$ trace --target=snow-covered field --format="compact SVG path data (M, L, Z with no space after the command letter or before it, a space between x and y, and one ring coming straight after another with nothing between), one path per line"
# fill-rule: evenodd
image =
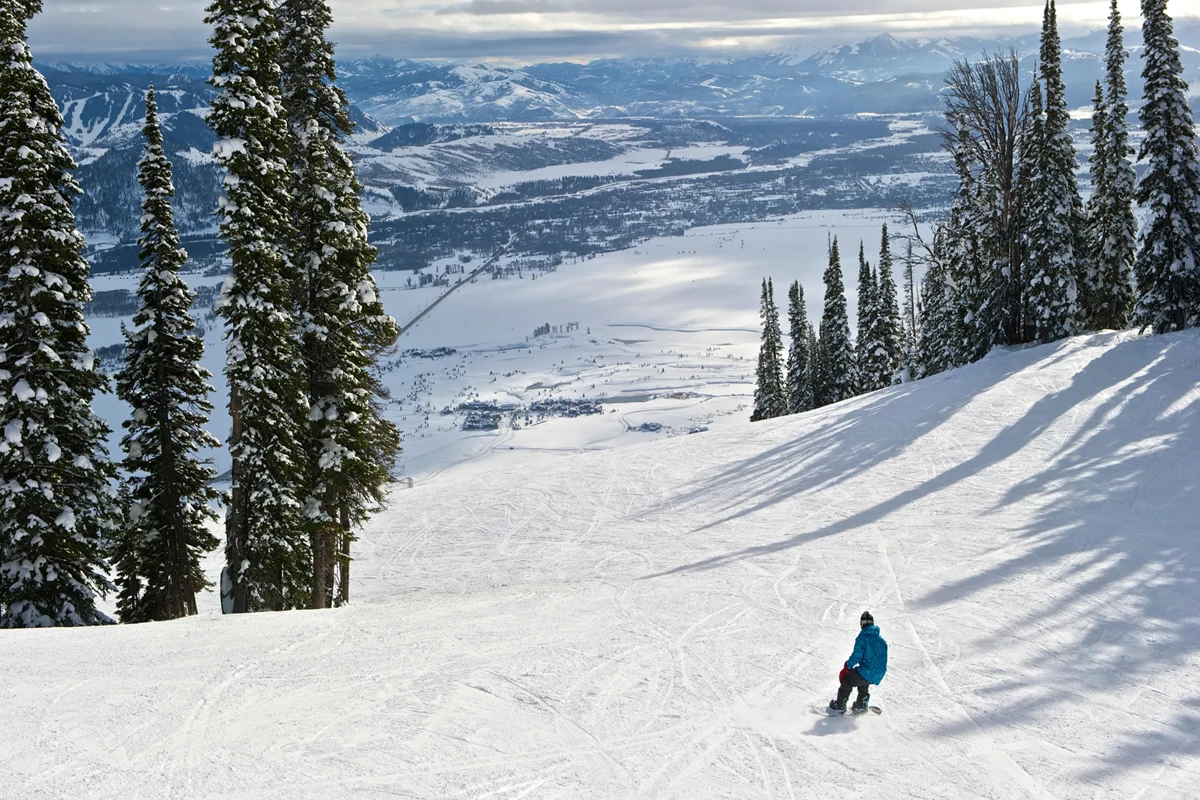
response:
M402 474L419 482L450 468L488 469L573 451L616 446L739 423L749 416L759 338L760 280L772 275L778 302L786 317L787 285L800 279L814 324L820 319L828 236L840 236L845 283L854 315L858 241L865 241L869 260L877 261L881 225L890 219L886 211L815 211L770 222L695 229L683 236L654 239L633 249L561 265L555 273L499 280L484 277L458 288L450 298L401 336L398 355L385 364L384 380L393 395L386 412L405 432ZM498 432L462 432L463 415L440 413L465 401L484 400L527 406L536 401L557 398L602 400L604 414L582 417L503 421ZM380 272L376 276L388 311L404 326L446 289L406 289L410 272ZM207 334L205 363L215 376L217 409L210 428L222 438L229 430L222 367L225 353L217 325ZM120 319L92 320L93 347L121 342ZM96 402L113 429L114 448L128 408L110 395ZM106 276L96 281L96 290L135 289L136 276ZM579 329L533 338L535 328L547 324L566 330L571 322ZM457 351L434 359L405 354L408 350L431 351L445 347ZM195 284L214 285L220 279L195 276ZM226 455L216 453L220 471L229 469ZM658 432L638 430L647 423Z
M759 340L759 296L762 277L773 276L777 301L786 310L786 287L797 278L807 288L810 316L819 321L827 236L836 232L846 249L847 283L853 291L857 272L857 242L865 238L872 262L876 260L883 212L817 212L766 223L697 229L682 237L658 238L633 249L561 266L557 272L532 280L477 280L402 336L401 348L455 347L457 355L441 359L407 359L395 387L395 417L406 432L405 474L418 479L459 459L486 454L487 467L536 452L612 446L740 421L748 416ZM560 419L489 435L462 436L459 416L440 417L440 409L477 399L526 404L543 397L604 399L605 413L595 417ZM574 332L530 338L538 324L564 327L578 322ZM397 305L409 292L383 291L390 311L400 320L408 318ZM657 434L634 430L646 422L663 426ZM406 399L420 386L416 401Z
M211 614L176 622L114 628L9 633L0 647L0 796L7 798L605 798L609 797L750 798L1194 798L1200 770L1200 553L1196 547L1200 483L1200 331L1160 337L1102 334L990 357L971 367L789 419L751 425L739 419L708 433L474 473L456 470L394 493L392 509L369 526L359 544L351 606L333 611L228 617ZM890 672L872 696L885 710L881 717L829 718L812 710L828 702L863 609L871 609L891 647Z

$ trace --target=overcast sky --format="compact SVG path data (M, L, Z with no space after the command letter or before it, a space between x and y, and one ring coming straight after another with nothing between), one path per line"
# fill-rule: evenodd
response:
M519 63L552 60L584 60L613 56L723 56L742 52L789 48L803 53L888 32L902 37L971 34L1024 34L1040 26L1041 4L1020 0L905 0L902 5L894 0L330 0L336 20L331 36L338 44L339 58L355 58L373 55ZM207 30L202 21L207 0L47 0L46 9L30 26L31 43L38 60L74 59L171 62L207 60ZM1109 2L1058 0L1058 15L1064 35L1087 32L1104 26ZM1175 16L1200 16L1198 0L1170 0L1169 9ZM1127 28L1139 27L1138 0L1119 0Z

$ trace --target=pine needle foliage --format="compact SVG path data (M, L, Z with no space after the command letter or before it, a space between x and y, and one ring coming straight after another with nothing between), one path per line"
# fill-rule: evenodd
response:
M1093 192L1086 207L1089 221L1089 231L1095 225L1099 216L1096 211L1103 186L1106 180L1105 169L1107 162L1106 150L1108 125L1103 86L1101 81L1097 79L1093 99L1092 126L1092 154L1089 160L1089 170L1091 175Z
M927 377L961 365L957 357L960 325L960 306L955 285L946 265L951 244L948 240L954 235L949 224L939 226L933 245L933 255L921 283L921 295L919 329L916 346L920 377Z
M1133 207L1137 179L1131 161L1133 151L1130 145L1127 125L1128 107L1124 67L1126 60L1121 19L1116 0L1112 0L1105 57L1106 73L1104 85L1097 88L1097 102L1093 117L1094 154L1092 159L1093 193L1088 205L1089 236L1095 281L1093 288L1093 307L1089 322L1097 328L1122 329L1128 326L1134 300L1132 270L1137 248L1137 222Z
M938 371L948 368L946 364L961 365L981 358L995 345L1005 342L1013 313L1008 302L1011 259L994 224L995 209L1000 205L994 170L974 162L975 144L964 125L950 141L958 179L958 190L952 203L950 215L935 241L938 251L936 259L940 263L939 282L952 289L945 298L946 306L937 301L929 310L947 314L929 332L937 338L937 348L948 347L948 352L932 357Z
M906 382L916 378L920 373L917 345L920 340L920 288L915 277L915 258L911 238L907 243L903 262L904 288L904 297L902 313L901 379Z
M860 240L859 261L856 355L857 361L858 393L869 392L890 384L890 375L886 379L882 374L881 354L882 342L878 340L879 328L879 294L876 276L865 256L864 245Z
M106 452L107 425L91 411L93 397L108 387L88 346L83 306L91 297L88 262L83 258L84 240L76 228L71 201L80 193L61 131L63 120L44 79L34 68L25 37L26 23L42 7L39 1L0 4L0 242L0 424L0 628L79 626L110 622L96 607L96 597L110 590L103 551L119 517L114 488L115 469Z
M1032 340L1044 343L1057 340L1075 333L1077 287L1072 270L1072 246L1066 190L1063 186L1050 137L1049 115L1043 111L1040 86L1035 84L1033 94L1032 152L1038 154L1034 163L1025 235L1027 242L1026 274L1028 278L1027 295L1027 321L1032 330Z
M1028 104L1024 74L1017 52L955 63L948 74L942 95L948 127L943 134L946 150L953 156L959 176L959 190L952 208L949 228L941 243L944 273L956 288L954 294L960 310L961 335L955 344L955 358L965 363L982 357L995 346L1025 342L1023 241L1022 230L1026 202L1024 181L1025 135L1028 128Z
M763 330L756 372L756 386L754 396L754 408L751 418L752 422L784 416L789 412L783 383L782 362L783 345L777 306L773 298L773 284L770 278L763 280L760 313L763 325Z
M1039 58L1039 76L1044 95L1043 130L1035 145L1040 159L1040 178L1035 178L1034 192L1041 196L1038 210L1031 222L1043 224L1038 246L1043 263L1030 267L1043 282L1042 296L1030 302L1034 315L1031 324L1034 341L1048 341L1075 333L1079 322L1089 328L1095 307L1096 275L1089 259L1086 216L1076 177L1077 161L1074 145L1068 129L1070 118L1062 72L1062 49L1054 0L1048 0L1045 6ZM1056 292L1061 298L1046 305L1044 286L1047 278L1060 284ZM1074 296L1068 298L1060 296L1070 293L1072 284L1075 288ZM1028 283L1031 287L1037 278L1031 276Z
M1139 115L1146 134L1138 155L1148 165L1135 196L1147 213L1134 266L1138 289L1134 323L1159 333L1180 329L1196 323L1200 307L1200 170L1193 117L1186 99L1187 85L1183 78L1178 41L1173 37L1173 22L1166 9L1166 0L1142 0L1144 51L1144 101Z
M207 22L214 28L210 41L215 50L211 83L218 92L207 121L219 138L213 153L227 173L221 205L221 233L228 245L233 265L218 310L224 320L232 432L229 442L233 465L233 486L226 533L226 563L221 590L224 609L235 613L309 606L312 578L312 553L303 514L308 458L305 448L309 408L295 312L296 278L286 250L289 233L291 176L287 164L289 137L281 101L280 40L274 0L214 0L208 8Z
M1104 222L1102 209L1107 183L1107 133L1108 123L1102 82L1097 80L1094 93L1091 131L1092 135L1092 154L1089 160L1089 168L1092 186L1092 192L1085 207L1090 254L1095 271L1096 309L1095 317L1099 318L1104 301L1099 297L1100 283L1100 265L1097 260L1102 248Z
M119 616L124 623L174 619L197 613L195 594L208 586L200 560L219 544L206 525L218 518L211 505L223 498L211 485L216 471L199 457L201 449L219 447L219 441L203 429L212 411L210 373L199 365L205 348L189 312L196 296L180 276L188 256L180 247L171 204L173 196L172 166L165 153L153 85L146 95L145 152L140 162L138 180L145 193L139 243L143 273L138 289L141 305L125 333L126 349L124 369L117 376L117 395L134 409L121 444L126 454L123 467L129 475L126 525L118 538L114 563L117 573Z
M789 322L789 347L787 365L786 389L789 414L800 413L814 408L815 333L808 317L803 290L798 281L794 281L789 290L788 318Z
M836 403L855 396L858 387L854 347L852 342L837 237L830 244L828 265L824 273L825 292L823 313L819 333L819 354L817 376L816 403L818 407Z
M878 310L877 319L878 331L875 337L881 350L879 362L881 374L887 386L897 381L903 361L903 328L894 273L894 262L891 252L888 228L885 223L882 228L878 273Z
M282 38L283 103L290 132L289 158L292 206L292 240L288 243L298 282L300 335L308 385L307 476L305 506L314 556L313 607L333 604L333 567L338 559L346 569L352 532L384 501L384 489L399 450L400 434L394 424L383 417L377 399L387 394L373 371L378 358L393 346L400 332L397 323L385 313L371 270L378 252L368 244L369 218L360 205L361 188L341 139L352 132L348 101L336 82L334 49L325 36L333 17L325 0L286 0L278 7Z

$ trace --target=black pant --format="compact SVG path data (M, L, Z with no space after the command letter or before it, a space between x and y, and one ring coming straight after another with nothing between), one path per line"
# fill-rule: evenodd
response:
M839 704L844 704L848 699L852 689L857 689L856 702L861 703L869 694L869 682L862 677L855 668L847 672L841 683L837 697Z

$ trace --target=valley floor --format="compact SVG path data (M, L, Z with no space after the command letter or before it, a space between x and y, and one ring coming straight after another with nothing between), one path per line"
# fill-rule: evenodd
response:
M813 211L769 221L693 229L682 236L657 237L634 248L566 262L553 273L529 273L498 280L483 276L462 286L414 326L409 323L446 291L445 287L406 288L419 280L411 272L375 271L385 309L406 328L398 343L398 353L381 364L383 383L391 395L384 411L404 432L400 474L421 484L451 470L476 472L543 461L549 455L608 448L684 434L693 429L739 426L749 417L759 339L760 283L772 276L778 302L786 310L788 285L797 279L806 290L811 321L820 322L822 282L829 236L840 236L851 319L856 309L855 252L861 240L873 262L878 252L881 226L888 221L896 229L895 215L879 209ZM472 400L512 404L526 410L535 402L554 399L602 401L603 415L570 418L505 415L497 431L463 431L463 413L442 414ZM230 429L224 373L225 350L220 322L208 319L204 364L213 374L215 405L209 428L222 439ZM111 426L110 449L118 453L122 426L132 409L112 395L101 395L93 405ZM132 317L90 317L92 347L110 347L123 341L120 325ZM98 291L135 291L138 274L101 276L95 283ZM480 265L451 259L427 269L463 268L451 276L455 281ZM226 449L208 452L223 474L230 466ZM187 276L194 286L216 287L221 280L196 274ZM551 334L534 336L535 328L553 326Z
M1195 796L1200 770L1200 561L1200 331L1161 337L1103 334L991 357L970 367L803 415L482 473L452 473L395 492L391 511L375 520L359 544L353 605L342 609L229 618L211 614L167 624L9 633L0 647L0 795L5 798L320 797L1171 798ZM872 696L885 710L881 717L829 718L813 710L829 702L864 608L872 611L891 647L890 672Z

